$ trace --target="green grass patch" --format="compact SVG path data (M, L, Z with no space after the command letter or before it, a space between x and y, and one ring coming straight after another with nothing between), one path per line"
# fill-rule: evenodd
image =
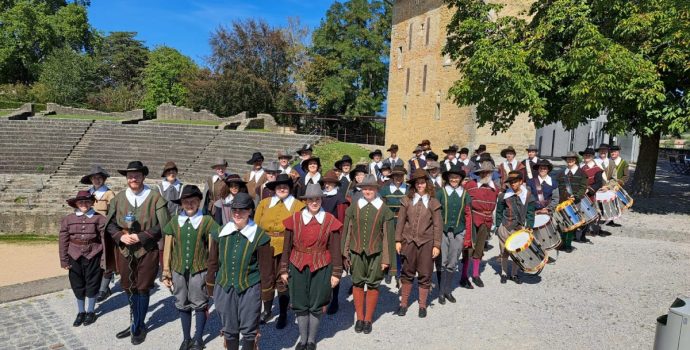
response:
M368 156L369 152L368 150L358 145L354 144L337 141L332 141L334 142L320 143L315 146L314 155L315 156L320 158L322 165L322 172L324 173L333 168L334 164L337 160L341 159L343 155L349 155L353 160L353 166L359 163L367 163L369 160Z
M12 111L0 110L0 117L3 117L9 115L11 112Z
M77 115L61 114L56 115L49 115L45 118L56 119L65 119L88 120L92 120L113 121L121 121L126 119L120 117L100 116L89 116Z
M259 132L261 132L268 133L272 131L265 129L245 129L244 131Z
M4 234L0 236L0 243L53 243L58 242L60 236L56 235L49 235L27 234Z
M163 120L155 119L150 121L153 123L167 124L190 125L194 125L215 126L220 125L221 122L217 121L199 120Z

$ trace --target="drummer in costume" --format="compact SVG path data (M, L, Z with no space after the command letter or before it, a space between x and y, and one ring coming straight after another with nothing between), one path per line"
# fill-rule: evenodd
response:
M509 186L504 192L500 194L497 200L496 217L496 221L497 233L500 239L500 245L501 279L501 283L506 283L507 279L507 262L509 254L505 246L505 242L512 233L517 230L527 228L531 229L534 223L535 209L535 202L532 194L524 183L522 172L514 170L507 173L506 182ZM521 280L517 274L518 266L513 260L510 279L516 283L521 285Z
M90 170L89 173L81 178L80 182L85 185L91 185L88 190L94 197L93 209L97 212L105 217L108 213L108 207L111 200L115 197L115 193L104 183L110 175L99 165L93 165ZM103 252L106 262L105 270L103 274L97 298L97 302L102 302L108 298L111 294L110 283L113 278L114 272L116 266L115 259L117 252L116 244L109 235L106 234L103 239Z
M402 199L398 219L398 224L396 228L396 251L402 256L401 295L401 301L397 312L398 316L404 316L407 311L413 280L417 275L419 291L419 317L424 318L427 314L427 300L431 283L434 261L440 253L443 226L441 216L441 205L435 196L435 190L425 171L418 169L410 176L408 182L411 187L406 196Z
M203 209L204 207L205 214L214 215L215 213L214 204L217 200L225 198L228 193L228 189L224 179L230 175L226 172L228 165L226 159L218 158L211 167L216 172L205 180L204 203Z
M405 181L405 177L407 174L406 168L399 166L392 170L391 181L389 184L379 187L379 195L394 214L395 216L394 222L397 227L397 218L400 207L400 204L402 200L406 195L408 189L408 185ZM401 262L400 255L396 254L396 269L397 273L395 276L396 280L396 284L399 288L400 282ZM388 274L386 283L390 283L391 274Z
M480 277L480 270L481 260L484 254L484 249L489 239L491 229L493 225L493 213L496 206L496 202L499 192L497 185L492 179L492 174L496 173L494 166L490 161L485 161L479 169L474 170L474 174L478 175L478 180L470 180L463 185L471 199L472 225L472 230L467 232L464 237L462 267L460 286L464 288L473 289L472 283L469 280L469 267L473 266L472 275L472 282L479 287L485 287Z
M267 181L265 171L262 166L263 166L264 158L261 152L254 152L250 160L246 162L248 165L252 165L252 170L247 174L245 176L243 180L246 182L247 192L256 202L257 192L257 188L261 188L263 184Z
M536 208L536 214L541 214L552 215L559 202L558 182L548 174L553 170L553 166L549 160L541 159L534 164L533 170L536 176L535 176L530 180L526 180L531 192L536 196L536 200L535 204Z
M131 336L131 344L138 345L145 341L147 333L145 319L149 304L149 291L153 288L155 279L158 271L159 259L158 241L162 238L162 228L169 222L169 216L165 199L157 191L153 191L143 183L150 170L139 161L128 163L127 169L117 171L127 178L127 186L126 190L119 192L110 204L108 219L107 232L119 246L118 269L122 277L120 283L128 298L131 314L131 326L115 335L119 339Z
M217 312L220 317L225 348L232 350L238 350L241 342L243 350L252 350L258 347L259 321L262 301L272 300L275 277L272 271L272 258L271 237L249 217L254 206L251 197L245 193L239 193L232 203L233 220L224 226L219 233L212 233L208 262L208 272L206 276L207 295L213 297Z
M267 323L272 317L272 307L275 290L277 290L279 298L279 308L280 312L276 325L276 329L283 329L287 323L287 310L289 302L289 296L287 292L287 286L280 277L279 270L279 264L283 250L284 234L285 228L282 221L304 208L305 204L290 194L293 184L292 180L288 174L280 174L275 181L266 184L267 187L275 192L274 196L263 200L259 203L254 216L255 223L270 236L270 240L273 258L272 270L275 289L265 292L267 296L264 300L264 310L261 316L262 323Z
M349 155L344 155L341 159L335 162L334 167L339 170L340 174L338 175L339 185L340 190L342 193L346 193L348 189L350 182L349 174L352 169L352 165L353 161Z
M382 160L382 155L383 157L381 150L377 149L369 153L369 157L371 161L368 165L368 173L370 174L374 174L377 178L377 180L380 179L381 174Z
M217 200L214 204L214 213L213 218L220 226L224 225L232 220L232 215L231 204L237 194L241 192L246 194L248 191L245 181L241 179L239 175L235 174L227 176L224 180L228 188L228 194L225 198Z
M390 154L390 156L382 161L384 162L382 163L389 164L391 168L392 169L399 166L404 168L404 164L403 160L398 157L398 154L399 148L397 144L392 144L387 150Z
M505 189L508 185L507 181L508 177L508 173L511 171L517 171L524 172L525 164L518 162L515 158L516 152L512 146L509 146L500 152L501 157L507 159L499 166L499 170L501 182L501 189Z
M378 184L374 175L368 174L361 183L362 196L347 209L344 224L342 241L344 265L349 266L353 285L353 299L356 316L355 332L369 334L372 330L373 317L379 297L379 286L387 269L392 274L396 274L396 266L391 266L395 252L395 237L394 214L377 194Z
M611 161L615 167L615 179L620 187L624 187L627 182L629 178L629 168L628 164L625 160L620 157L620 146L616 145L611 145L610 149L610 153ZM606 226L617 227L623 226L620 224L615 222L615 220L611 220Z
M423 154L424 150L421 146L417 146L414 150L413 153L414 155L408 162L410 173L412 173L417 169L423 169L426 165L426 160Z
M175 305L179 313L183 331L183 342L179 348L199 350L203 349L204 345L202 337L207 319L208 296L205 287L208 256L211 235L217 235L220 227L211 216L202 214L201 203L203 195L197 186L189 185L183 189L179 199L172 200L182 207L181 212L173 216L163 230L164 236L164 249L163 270L161 280L166 287L172 290L176 300ZM196 328L193 339L191 333L192 311L194 311Z
M344 222L345 217L345 213L349 205L344 193L340 191L338 178L333 170L327 172L325 176L320 180L323 187L323 194L321 208L326 212L332 215L340 222ZM339 306L338 297L340 284L338 284L331 289L333 295L327 311L327 314L331 315L337 313Z
M436 259L441 261L442 276L439 281L440 287L438 300L441 305L445 304L446 299L452 303L457 302L452 293L452 277L457 267L463 248L466 234L471 238L472 226L471 200L469 194L462 188L462 181L465 177L465 173L457 163L443 172L443 176L445 184L444 188L437 191L436 196L442 207L443 232L440 257Z
M530 182L537 174L532 174L539 159L537 156L538 149L537 149L536 145L532 144L526 148L527 154L527 159L520 162L524 167L524 175L526 175L525 180L526 182Z
M459 147L456 145L452 145L442 151L446 154L445 158L441 164L441 171L444 172L448 171L451 167L456 165L459 163L459 159L457 158L458 152Z
M316 349L316 339L323 308L330 303L332 296L332 289L339 284L343 269L340 231L343 224L334 216L323 209L321 205L324 194L320 186L316 184L309 184L302 198L308 205L303 209L284 220L285 232L285 242L280 267L281 277L284 283L288 283L292 308L295 313L300 336L296 349Z
M595 151L591 148L587 148L579 154L583 157L582 171L587 175L587 187L586 195L588 196L592 203L596 203L595 194L603 187L605 187L605 174L601 167L598 166L594 160ZM592 235L610 236L610 233L601 229L600 225L595 221L586 226L584 229L580 230L576 233L576 241L583 243L591 242L586 237L587 230Z
M608 183L608 181L616 179L616 171L615 164L608 158L610 146L605 143L601 143L595 151L597 152L597 156L594 160L595 162L604 172L602 176L604 180L604 183Z
M59 250L60 266L68 271L69 282L77 301L78 313L72 326L77 327L81 325L87 326L95 322L97 318L94 309L105 262L105 257L103 253L104 245L104 234L106 223L106 217L97 212L92 208L96 198L88 191L79 191L76 196L67 200L67 204L76 210L63 218L60 225L59 238Z
M585 194L587 189L587 176L577 164L578 158L577 153L571 151L562 157L566 162L566 166L564 171L560 172L556 178L558 186L559 200L561 203L572 198L575 204L578 204ZM561 236L563 244L560 249L569 253L573 251L572 243L575 232L561 232Z
M308 184L318 184L321 178L321 165L320 158L316 157L313 157L302 162L302 167L305 172L300 178L295 187L293 193L296 197L300 197L304 195L306 188Z
M281 170L278 161L272 161L267 164L264 168L265 175L267 180L260 185L262 186L258 186L255 201L257 203L266 198L272 197L275 193L266 187L266 183L276 180L277 175L281 173Z

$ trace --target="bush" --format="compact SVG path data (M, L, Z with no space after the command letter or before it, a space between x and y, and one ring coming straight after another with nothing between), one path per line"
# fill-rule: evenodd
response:
M96 93L89 96L87 103L90 108L107 112L120 112L132 110L138 108L143 98L144 94L143 88L136 85L132 87L125 86L121 86L105 88Z

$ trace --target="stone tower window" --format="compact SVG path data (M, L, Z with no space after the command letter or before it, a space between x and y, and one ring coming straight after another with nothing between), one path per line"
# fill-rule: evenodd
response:
M427 46L429 45L430 29L430 17L427 17L426 20L426 24L425 41L425 45Z
M413 27L413 22L410 22L409 26L408 39L408 50L411 50L412 46Z
M422 88L422 92L424 92L426 91L427 79L427 65L424 65L423 68L423 79Z
M440 120L441 116L441 91L439 90L438 89L436 93L435 104L434 119L436 120Z
M409 88L410 74L410 68L407 68L406 75L405 92L406 96L409 92Z
M403 47L401 46L399 46L397 50L397 67L398 69L402 69L403 63L403 51L402 53Z
M402 108L402 117L403 119L407 119L407 106L405 103Z

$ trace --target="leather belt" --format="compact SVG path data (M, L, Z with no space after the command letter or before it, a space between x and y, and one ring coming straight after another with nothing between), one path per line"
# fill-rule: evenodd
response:
M320 253L327 251L328 250L324 247L314 247L299 249L295 247L294 250L296 250L298 252L307 254Z
M70 239L69 243L72 244L76 244L74 245L81 246L88 245L92 243L96 243L98 242L94 239Z
M271 237L284 237L284 232L267 232L267 236L268 235Z

